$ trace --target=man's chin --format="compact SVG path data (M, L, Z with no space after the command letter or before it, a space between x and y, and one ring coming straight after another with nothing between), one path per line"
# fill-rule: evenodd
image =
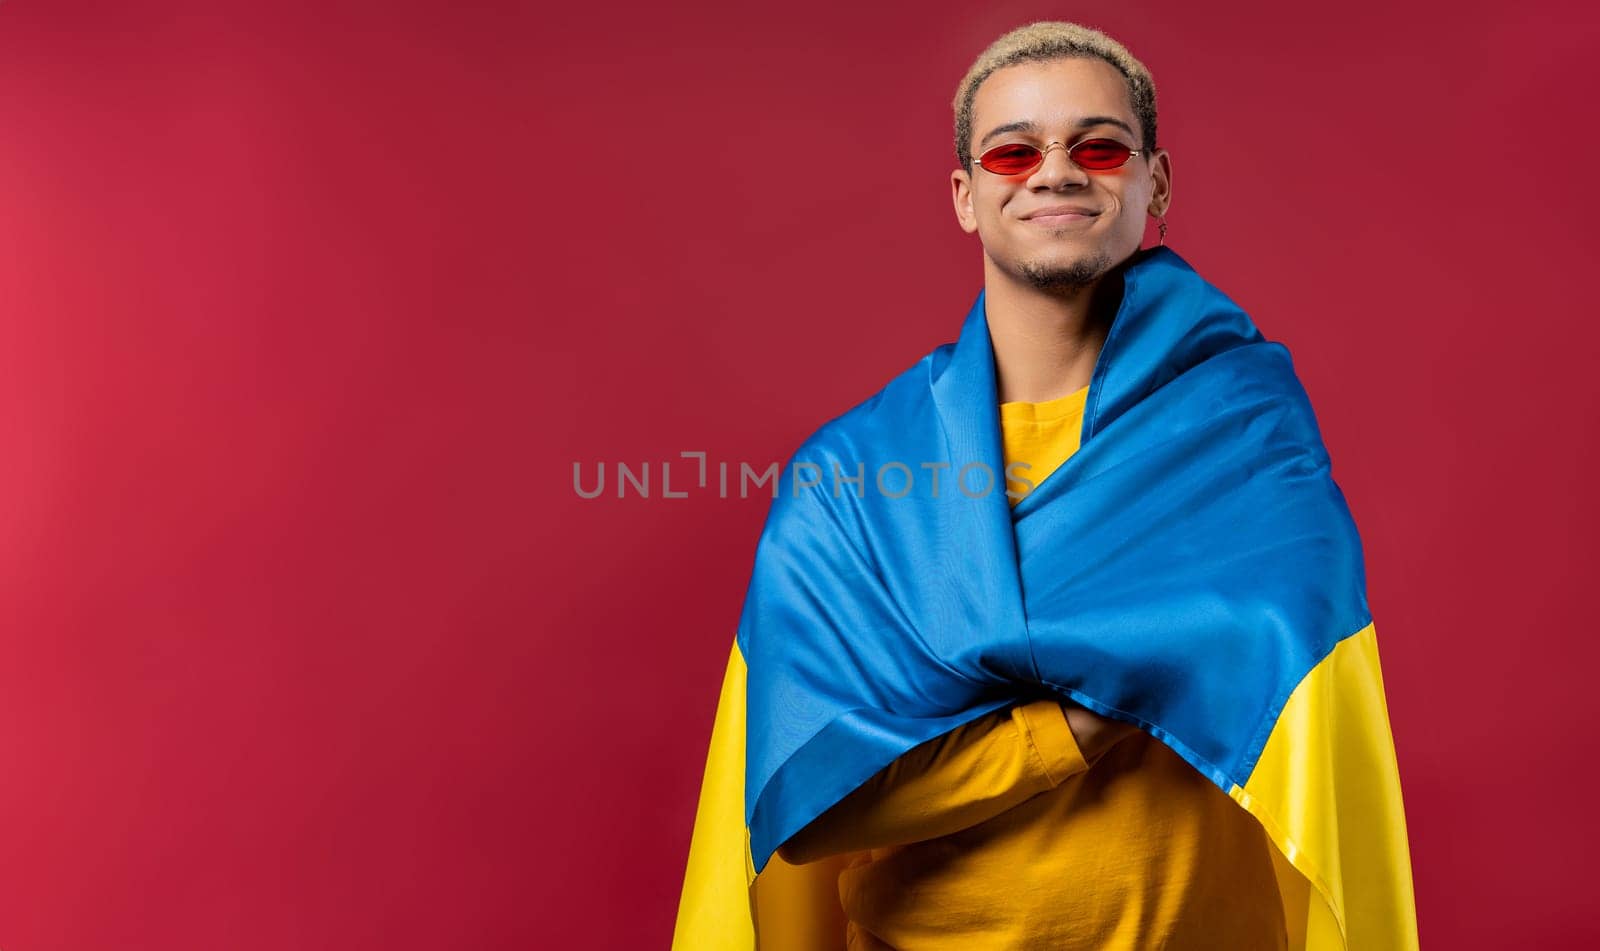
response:
M1017 271L1024 281L1039 290L1072 290L1091 286L1098 282L1114 265L1113 257L1102 248L1068 255L1023 261Z

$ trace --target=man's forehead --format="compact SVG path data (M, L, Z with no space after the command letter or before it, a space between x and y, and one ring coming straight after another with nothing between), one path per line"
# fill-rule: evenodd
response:
M989 141L1002 135L1014 132L1024 132L1037 135L1043 135L1047 130L1043 124L1029 120L1023 119L1006 122L991 129L985 133L979 143L980 148ZM1138 136L1130 123L1114 116L1094 115L1081 117L1067 123L1067 127L1075 131L1085 130L1099 126L1111 126L1121 129L1131 136Z
M986 141L998 134L1017 132L1041 134L1050 126L1076 130L1108 124L1135 136L1136 119L1132 113L1126 81L1115 68L1099 59L1074 58L1037 63L1025 63L1001 68L988 76L980 85L973 103L973 129Z

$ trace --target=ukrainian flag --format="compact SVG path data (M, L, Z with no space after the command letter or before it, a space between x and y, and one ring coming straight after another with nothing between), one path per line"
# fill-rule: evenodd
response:
M1264 339L1245 313L1166 246L1139 251L1114 274L1123 297L1091 378L1079 450L1012 508L1005 498L993 362L982 292L967 315L958 342L937 348L866 401L820 428L786 465L763 532L720 694L673 945L692 950L842 947L833 862L791 867L774 853L784 841L903 752L985 714L1044 691L1138 726L1172 749L1258 820L1274 845L1291 949L1379 951L1417 947L1409 855L1399 779L1359 538L1286 347Z

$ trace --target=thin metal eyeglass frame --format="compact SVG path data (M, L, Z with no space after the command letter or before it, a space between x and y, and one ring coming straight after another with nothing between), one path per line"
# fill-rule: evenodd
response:
M1080 168L1090 172L1111 171L1122 168L1135 156L1142 154L1143 149L1130 149L1127 159L1118 165L1105 168L1090 168L1079 163L1073 156L1073 151L1087 144L1098 142L1111 142L1120 146L1114 139L1093 138L1083 140L1069 147L1056 140L1052 140L1043 150L1039 150L1038 160L1032 165L1018 172L1006 173L995 172L981 165L982 154L970 161L989 173L1006 177L1011 177L1033 173L1040 167L1051 149L1058 146L1066 150L1069 160ZM985 150L984 155L996 149L1017 145L1024 145L1028 143L1004 143Z

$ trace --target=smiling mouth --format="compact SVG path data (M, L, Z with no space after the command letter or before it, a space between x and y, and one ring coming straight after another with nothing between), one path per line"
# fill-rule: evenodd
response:
M1099 215L1068 213L1066 214L1042 215L1036 215L1026 220L1047 226L1069 225L1079 222L1092 220Z

